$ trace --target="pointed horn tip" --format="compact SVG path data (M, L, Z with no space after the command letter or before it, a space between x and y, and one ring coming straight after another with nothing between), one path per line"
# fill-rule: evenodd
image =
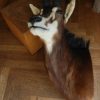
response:
M40 13L40 9L36 7L32 4L29 4L29 6L33 14L36 15Z
M29 4L29 7L32 8L33 6L33 4Z

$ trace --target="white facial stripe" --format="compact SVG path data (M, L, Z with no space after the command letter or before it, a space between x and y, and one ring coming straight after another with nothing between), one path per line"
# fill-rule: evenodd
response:
M51 10L56 13L56 12L58 9L59 8L55 7Z
M59 9L56 7L55 6L52 10L52 11L49 17L48 16L48 21L51 17L53 21L55 18L56 11Z
M55 18L56 11L59 9L56 7L52 9L52 11L53 21Z

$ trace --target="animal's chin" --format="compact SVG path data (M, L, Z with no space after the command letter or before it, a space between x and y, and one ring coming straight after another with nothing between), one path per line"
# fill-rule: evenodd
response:
M31 29L32 28L37 29L48 30L48 28L36 25L32 24L33 23L28 23L28 27Z
M30 28L38 29L47 30L49 29L39 26L31 26Z

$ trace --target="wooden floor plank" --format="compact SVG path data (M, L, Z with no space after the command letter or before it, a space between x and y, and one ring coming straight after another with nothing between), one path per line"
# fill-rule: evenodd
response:
M28 96L32 97L30 96L34 95L35 96L50 97L49 98L51 97L52 98L56 97L61 98L62 96L59 92L55 87L51 81L50 80L46 71L45 69L45 71L36 69L37 70L27 69L11 69L9 76L8 82L5 94L4 100L23 100ZM17 99L16 97L17 95Z
M95 79L94 84L94 90L95 88L94 95L94 100L100 100L100 70L99 73L95 73L94 76L94 81ZM100 67L100 66L99 65L99 67Z
M0 100L3 100L5 93L6 88L8 79L10 68L2 67L0 71ZM1 66L0 65L0 67L1 67Z
M52 98L44 97L38 97L38 100L66 100L64 99L56 98Z
M38 100L38 97L36 96L32 96L31 95L30 100Z

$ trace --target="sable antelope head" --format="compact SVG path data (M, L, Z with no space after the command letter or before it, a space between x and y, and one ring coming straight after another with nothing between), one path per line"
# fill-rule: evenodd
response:
M29 23L28 21L28 26L32 34L38 36L42 39L45 44L47 50L46 51L46 66L48 70L49 75L51 79L62 92L70 99L66 99L69 100L92 100L88 98L91 98L93 94L93 80L92 65L91 58L88 47L88 43L87 43L80 38L77 38L71 34L68 30L66 33L66 29L65 27L68 21L74 10L76 0L71 0L69 4L68 4L64 13L61 8L57 7L53 7L53 8L49 6L49 9L43 9L41 10L30 4L30 7L32 11L34 16L30 18ZM74 45L73 43L74 41Z
M30 32L34 35L36 35L40 37L44 42L44 43L48 43L48 44L51 42L54 42L53 37L58 33L62 31L63 31L65 25L68 21L74 10L75 6L75 1L77 0L71 0L69 4L67 6L65 11L65 15L61 8L57 7L53 7L52 9L43 9L41 10L37 8L31 4L30 3L30 7L32 11L34 16L30 18L29 22L28 23L28 27L30 28ZM49 8L51 8L50 6ZM54 43L51 43L52 44Z

